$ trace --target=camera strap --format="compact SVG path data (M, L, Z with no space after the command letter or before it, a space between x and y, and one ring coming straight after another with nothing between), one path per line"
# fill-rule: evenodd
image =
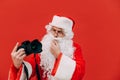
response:
M40 78L39 67L36 60L36 54L34 54L35 63L35 67L38 80L42 80ZM28 80L29 80L28 77L29 75L28 70L25 64L24 63L23 61L22 63L24 66L24 71L26 75L27 79Z
M29 76L28 70L25 64L24 63L23 61L22 63L24 66L24 71L26 75L27 79L28 80L28 74Z
M38 80L42 80L40 78L39 67L36 60L36 54L34 54L34 57L36 66L35 70L36 68L36 72Z

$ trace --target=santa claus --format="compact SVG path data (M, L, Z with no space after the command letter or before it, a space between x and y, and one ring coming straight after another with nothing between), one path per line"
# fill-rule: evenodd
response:
M85 63L83 58L82 55L80 46L72 40L72 39L74 35L72 29L73 29L74 21L69 18L55 15L54 17L53 15L53 20L47 25L46 26L47 33L43 38L41 42L43 46L42 49L43 51L35 56L33 54L29 55L31 56L28 60L24 60L24 59L26 56L24 49L19 49L17 52L18 42L16 45L11 54L12 59L13 63L10 68L8 80L46 80L82 80L85 70ZM27 75L26 72L26 68L27 70ZM37 68L36 66L37 64ZM25 64L22 64L23 63Z

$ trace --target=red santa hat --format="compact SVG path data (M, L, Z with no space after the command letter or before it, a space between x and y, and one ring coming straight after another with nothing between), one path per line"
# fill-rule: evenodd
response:
M56 26L56 27L64 29L65 33L65 38L70 39L72 39L74 34L73 33L72 28L74 24L72 19L65 17L54 15L56 16L53 16L52 22L48 23L50 24L46 26L46 29L49 30L53 27L51 26Z

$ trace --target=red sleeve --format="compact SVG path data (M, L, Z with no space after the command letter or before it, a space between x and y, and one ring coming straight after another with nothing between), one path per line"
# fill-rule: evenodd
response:
M82 80L83 77L85 73L85 62L82 55L80 46L76 44L73 44L77 47L76 48L74 55L74 59L76 62L76 67L74 73L72 77L72 80Z
M75 69L73 73L72 78L71 80L82 80L83 77L85 72L85 62L82 55L80 46L79 45L74 43L75 50L73 59L71 60L74 60L76 64L75 67ZM62 57L63 56L61 52L60 55L59 54L58 59L56 59L53 70L52 71L52 75L55 76L55 75L58 70L58 68L60 65ZM67 58L66 60L68 60ZM67 64L66 66L68 66ZM65 55L64 54L64 56L65 56ZM70 58L69 57L69 59L70 59ZM65 61L64 60L64 62L65 62ZM63 68L63 70L64 70L64 69Z
M52 75L54 76L56 72L60 62L62 55L62 54L61 52L55 62L54 67L51 74Z
M8 80L20 80L20 78L22 70L22 64L19 69L16 69L13 64L12 64L9 71L9 75ZM30 78L31 78L36 76L35 69L35 65L34 54L32 54L28 56L25 60L26 62L27 60L28 64L29 62L32 67L32 74ZM40 61L40 57L38 53L36 56L36 61L38 65ZM29 69L28 68L28 70L29 70Z
M18 70L13 64L12 64L9 71L9 75L8 80L19 80L18 77L20 77L20 74L22 70L22 64Z

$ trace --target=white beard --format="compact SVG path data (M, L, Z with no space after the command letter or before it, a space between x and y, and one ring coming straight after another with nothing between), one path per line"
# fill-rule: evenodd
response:
M40 65L43 70L44 70L43 77L47 76L49 80L51 77L51 72L54 66L55 58L50 51L51 41L55 39L58 40L59 46L60 44L60 49L62 53L63 54L71 58L73 58L74 47L73 46L73 41L71 40L67 40L64 38L54 38L51 33L47 33L49 34L46 34L43 38L41 42L42 44L42 50L43 50L41 54L41 60Z

